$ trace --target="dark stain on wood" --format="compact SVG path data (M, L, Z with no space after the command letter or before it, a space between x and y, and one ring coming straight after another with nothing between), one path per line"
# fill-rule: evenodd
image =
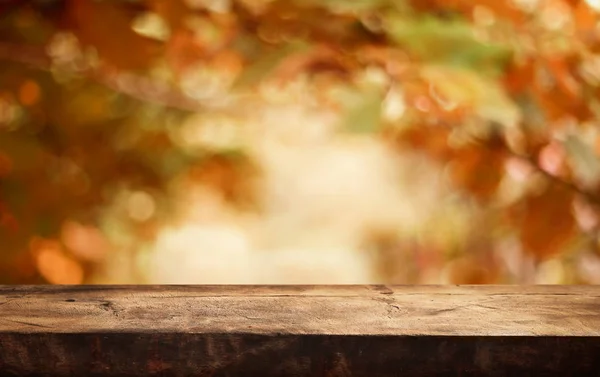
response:
M3 376L281 376L506 376L538 375L569 376L599 375L600 371L600 340L596 337L473 337L407 336L401 337L365 336L213 334L114 334L3 334L0 343L3 351L0 357L0 367ZM17 354L7 351L15 349L22 350Z

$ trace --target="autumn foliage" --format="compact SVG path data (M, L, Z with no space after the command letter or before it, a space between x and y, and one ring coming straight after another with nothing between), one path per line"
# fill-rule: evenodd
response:
M590 0L441 1L381 0L146 0L128 1L64 0L11 1L0 2L0 283L81 283L114 264L103 263L121 252L126 270L144 270L134 261L153 240L198 184L218 193L231 208L259 216L268 206L260 195L262 169L256 158L261 135L245 135L243 121L266 101L304 103L336 116L335 133L380 140L402 156L425 159L440 170L440 184L447 189L423 227L411 232L375 229L365 240L365 248L379 253L379 279L386 282L515 283L600 283L600 259L598 225L600 198L600 4ZM197 133L193 124L210 124ZM293 134L290 144L304 137Z

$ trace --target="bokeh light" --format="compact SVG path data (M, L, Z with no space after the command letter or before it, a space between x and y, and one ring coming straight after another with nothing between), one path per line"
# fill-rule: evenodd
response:
M600 90L600 3L593 0L442 1L346 0L135 0L126 2L49 0L37 2L10 2L0 5L0 283L80 284L85 283L327 284L348 283L432 284L597 284L600 280Z

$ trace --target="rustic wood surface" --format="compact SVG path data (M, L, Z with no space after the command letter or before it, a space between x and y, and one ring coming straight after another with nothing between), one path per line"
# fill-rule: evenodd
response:
M0 376L341 376L520 375L600 375L600 287L586 286L208 286L0 286Z

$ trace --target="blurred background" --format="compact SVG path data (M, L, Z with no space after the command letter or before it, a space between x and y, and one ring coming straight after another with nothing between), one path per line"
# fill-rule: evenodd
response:
M112 0L1 0L0 5L0 284L79 284L112 283L313 284L364 283L413 284L600 284L599 217L600 189L600 1L594 0Z

